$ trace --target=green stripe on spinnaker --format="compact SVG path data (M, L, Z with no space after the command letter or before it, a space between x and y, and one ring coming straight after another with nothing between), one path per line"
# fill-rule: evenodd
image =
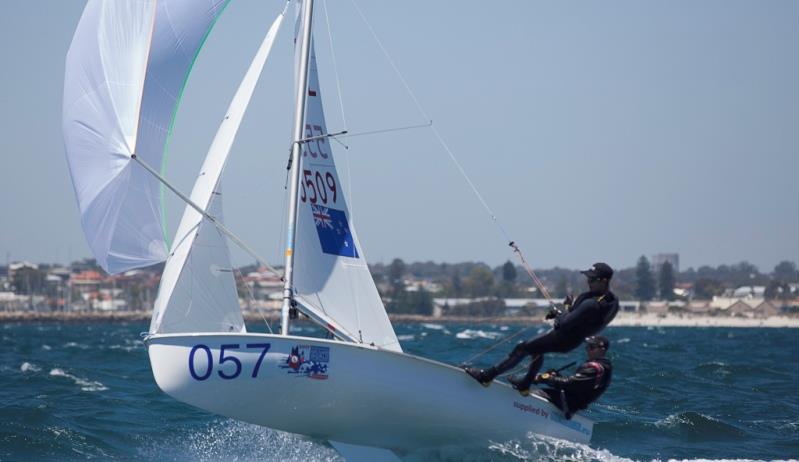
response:
M194 66L203 47L216 23L232 0L225 0L220 10L206 31L201 41L189 66L178 96L169 126L165 141L160 172L161 176L165 177L166 168L168 156L168 148L170 143L177 114L187 84ZM162 183L160 186L160 202L161 210L162 230L163 236L168 248L171 250L171 243L167 231L166 215L165 194L165 187Z

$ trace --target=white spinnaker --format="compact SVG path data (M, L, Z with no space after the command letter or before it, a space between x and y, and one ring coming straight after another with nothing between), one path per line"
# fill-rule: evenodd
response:
M300 193L296 231L294 286L297 299L308 308L320 312L334 320L351 335L363 342L394 351L402 351L374 283L352 223L343 188L343 183L339 180L330 143L325 138L303 143L301 160ZM305 121L305 138L327 134L318 78L316 58L312 43L310 61Z
M182 91L195 58L206 37L228 0L147 0L130 1L89 0L74 35L66 60L63 115L63 129L67 159L81 216L81 223L89 245L99 264L111 274L164 261L168 255L162 225L159 182L147 172L130 161L130 155L135 154L151 166L161 166L168 137Z
M232 267L225 239L214 226L192 207L187 205L177 232L170 255L165 266L151 324L150 331L167 333L183 332L245 331L245 326L241 315ZM214 139L193 188L190 198L195 204L206 208L208 213L221 221L221 215L217 215L210 206L219 202L217 186L237 132L285 15L285 8L269 29L250 66L234 96ZM215 209L221 213L221 202Z

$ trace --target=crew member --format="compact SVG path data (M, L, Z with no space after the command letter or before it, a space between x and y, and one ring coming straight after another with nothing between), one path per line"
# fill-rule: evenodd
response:
M587 356L588 360L579 367L574 375L562 378L557 372L553 371L535 375L534 382L549 385L542 390L548 397L550 401L562 410L568 420L578 411L585 409L602 395L611 383L612 367L610 360L605 356L610 343L606 337L597 335L585 339ZM523 394L527 394L529 390L519 390ZM538 363L539 368L541 361L533 361Z
M522 378L510 381L514 387L521 390L529 387L541 365L535 366L537 357L545 353L554 352L564 353L573 350L587 337L595 335L611 322L618 312L619 306L617 298L609 289L609 284L613 274L612 268L605 263L594 263L590 269L580 272L586 276L589 290L581 294L573 302L571 296L565 297L563 310L553 307L547 315L545 319L555 319L553 329L531 340L519 343L503 361L487 369L465 367L466 372L486 387L499 375L513 368L528 355L533 357L528 373Z

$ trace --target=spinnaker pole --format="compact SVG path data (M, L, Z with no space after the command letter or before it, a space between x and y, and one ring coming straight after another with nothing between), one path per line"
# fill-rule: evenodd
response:
M301 41L301 51L297 76L295 116L291 149L291 165L289 197L287 239L285 255L285 266L283 299L281 311L281 335L288 335L289 329L289 313L293 304L293 281L294 247L296 232L302 145L308 87L308 80L312 27L313 0L303 0Z

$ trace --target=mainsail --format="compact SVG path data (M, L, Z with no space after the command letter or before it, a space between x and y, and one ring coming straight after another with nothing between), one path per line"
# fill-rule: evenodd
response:
M294 280L295 297L305 307L336 321L337 325L347 331L348 337L389 350L402 351L369 270L351 218L342 183L339 178L330 144L322 135L327 134L318 76L316 57L312 41L305 116L305 138L320 137L302 143L299 202L297 215ZM295 48L299 50L300 44L296 43Z
M225 238L214 225L192 207L187 205L180 223L170 256L165 266L150 328L150 332L192 332L245 331L236 289L232 266ZM269 29L234 97L212 143L191 194L191 201L203 208L218 221L222 222L219 183L226 161L234 140L285 14L285 8Z
M168 255L163 229L159 182L154 177L131 162L133 153L149 165L161 166L175 113L191 68L206 37L228 0L207 0L200 5L194 0L150 0L128 1L90 0L84 11L67 55L64 88L63 127L67 158L81 215L81 223L89 245L99 264L111 274L164 261Z

